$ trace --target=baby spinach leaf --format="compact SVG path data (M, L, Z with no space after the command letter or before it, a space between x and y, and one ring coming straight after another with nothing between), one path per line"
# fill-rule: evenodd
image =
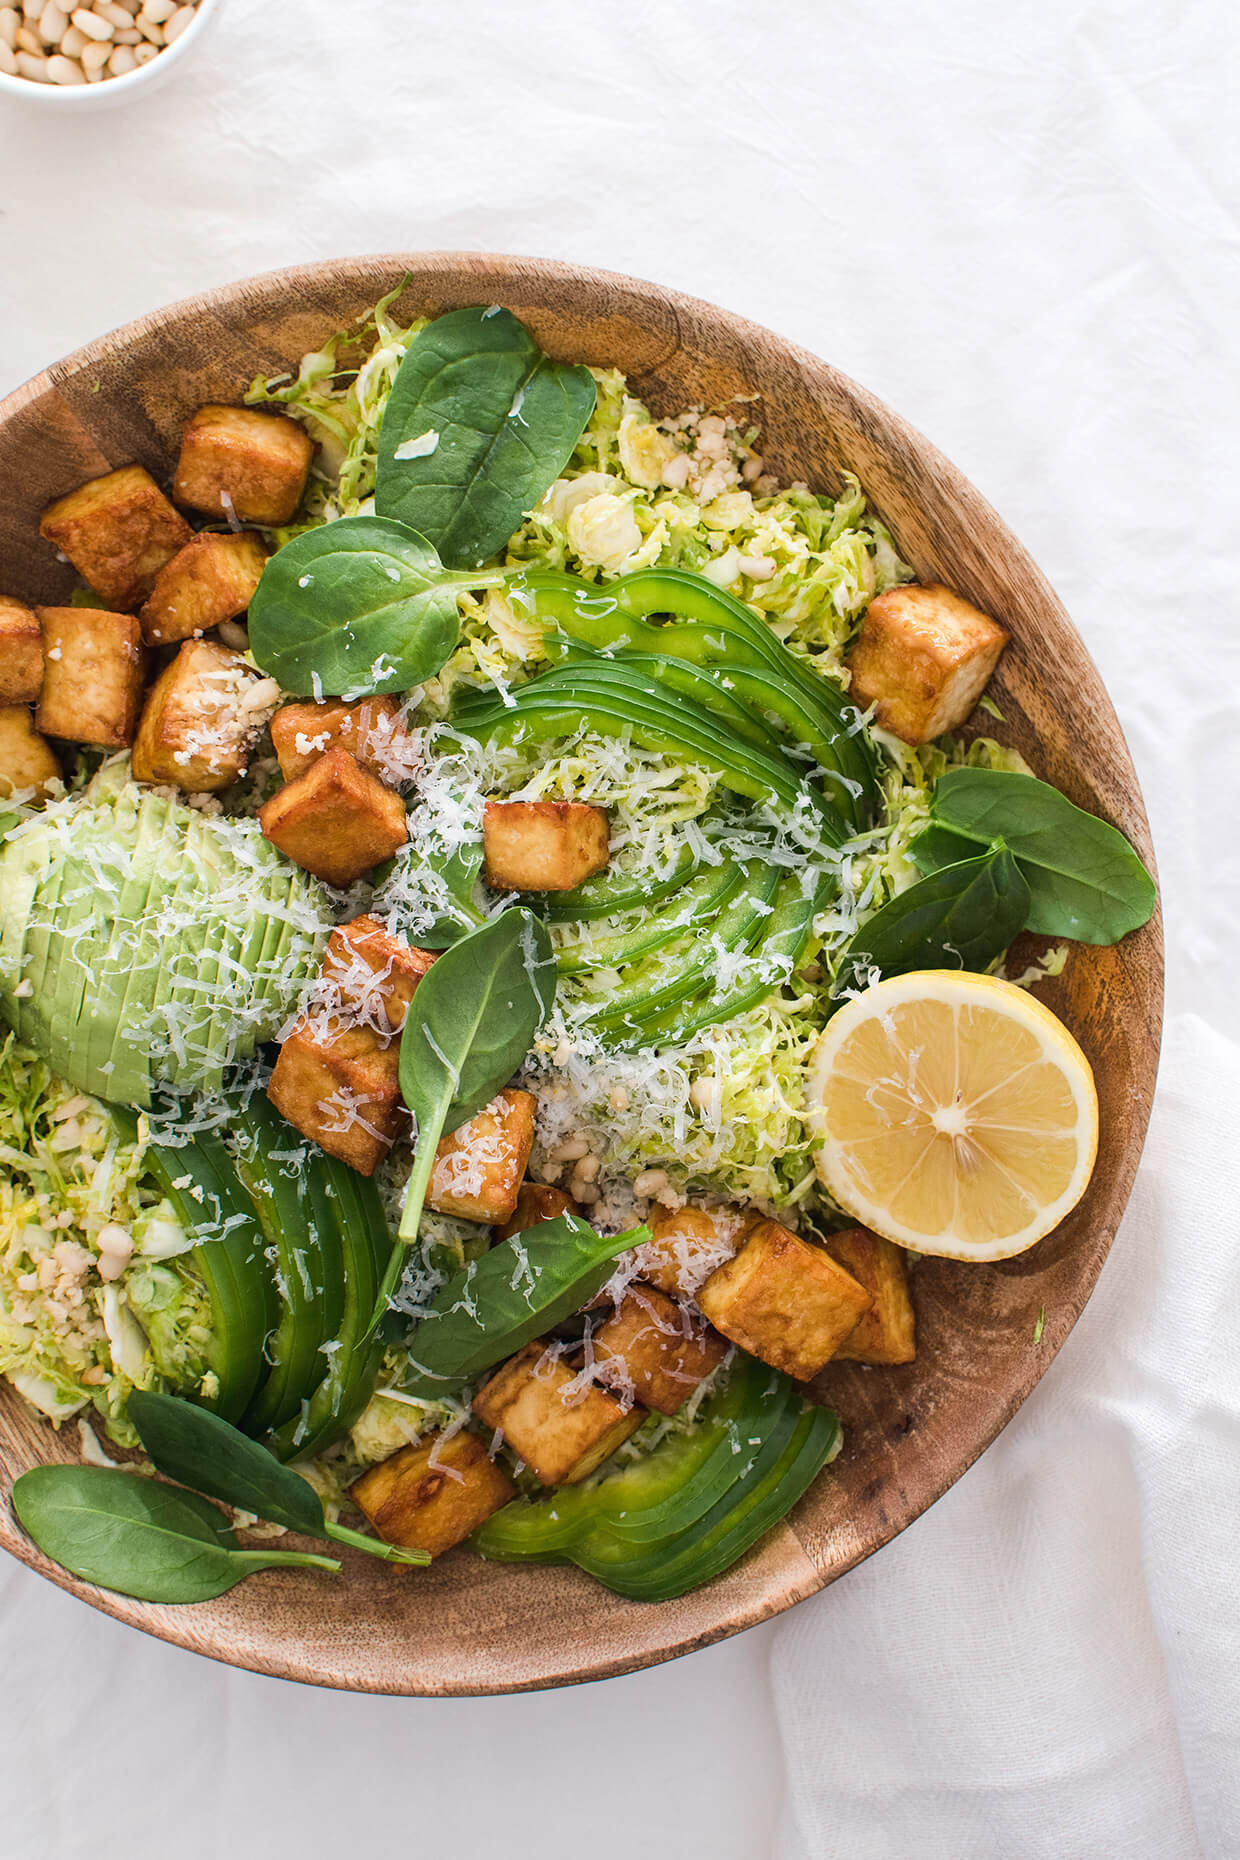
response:
M257 664L292 695L359 697L409 689L437 673L454 650L459 636L458 593L472 581L446 571L431 543L401 523L365 516L338 520L300 534L268 560L249 608L250 646Z
M294 1470L275 1459L267 1449L205 1409L174 1397L145 1391L133 1391L126 1406L143 1445L158 1470L181 1484L304 1536L335 1539L388 1561L423 1564L430 1560L426 1553L393 1547L326 1520L318 1495Z
M1154 881L1127 840L1111 825L1077 808L1055 788L1031 776L1005 771L965 768L951 771L939 780L932 800L931 827L910 848L919 866L929 870L952 860L944 829L957 841L987 846L1001 837L1017 860L1032 893L1026 928L1050 936L1062 936L1093 944L1112 944L1150 919L1157 898Z
M607 1281L615 1258L650 1239L649 1230L641 1226L621 1236L601 1237L586 1222L568 1213L511 1237L452 1275L437 1291L410 1345L410 1371L404 1386L414 1394L433 1396L455 1390L581 1308Z
M379 440L375 508L380 516L397 518L430 539L447 565L476 568L500 550L563 470L594 409L597 389L587 367L551 362L511 311L472 307L451 312L431 322L409 346L388 398Z
M221 1596L253 1572L272 1567L313 1567L339 1572L338 1560L309 1553L241 1549L218 1508L194 1494L118 1469L61 1464L36 1467L15 1481L11 1498L17 1517L34 1542L54 1561L86 1581L143 1600L165 1603L196 1603Z
M884 977L930 968L949 967L983 973L1024 927L1031 892L1011 852L1002 846L941 869L896 895L856 931L845 950L836 982L836 992L856 985L864 969L877 968Z

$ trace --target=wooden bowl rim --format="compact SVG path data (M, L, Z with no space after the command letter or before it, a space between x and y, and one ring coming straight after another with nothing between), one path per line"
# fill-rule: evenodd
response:
M1163 987L1161 900L1144 932L1150 994L1142 1002L1151 1038L1137 1079L1124 1162L1109 1182L1106 1209L1110 1223L1079 1272L1076 1308L1047 1313L1042 1346L1008 1388L1002 1404L947 1471L900 1516L888 1521L824 1571L803 1550L794 1579L776 1594L773 1585L732 1606L709 1626L619 1655L549 1659L535 1671L429 1682L418 1670L378 1678L309 1662L275 1643L195 1633L196 1608L161 1609L82 1583L45 1558L18 1527L8 1507L0 1508L0 1545L28 1567L107 1615L192 1652L258 1673L331 1688L411 1696L481 1696L548 1688L611 1677L676 1658L768 1620L822 1589L889 1542L949 1490L996 1438L1049 1368L1091 1294L1128 1199L1147 1128L1157 1070ZM1123 760L1117 771L1131 809L1125 827L1151 870L1156 873L1148 822L1135 769L1101 677L1071 620L1041 571L987 500L925 436L873 394L815 354L760 325L708 302L625 274L560 261L491 253L449 251L360 255L273 269L198 293L128 322L76 350L0 400L0 429L63 379L114 358L118 350L222 308L232 309L251 291L318 289L329 279L360 282L374 274L411 274L413 284L467 277L501 288L511 276L589 294L622 293L668 316L676 337L666 352L631 374L664 367L682 349L682 324L727 335L738 352L773 345L810 386L839 396L931 470L943 494L983 516L1044 607L1073 638L1097 683L1091 696L1106 706ZM523 1573L535 1581L542 1573L537 1567ZM619 1610L634 1606L610 1597ZM5 1389L0 1400L20 1400Z

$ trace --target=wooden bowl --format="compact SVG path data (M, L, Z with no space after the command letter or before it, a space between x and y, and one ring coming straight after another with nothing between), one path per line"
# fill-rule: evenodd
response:
M1064 974L1038 991L1071 1026L1094 1064L1101 1104L1101 1148L1091 1189L1064 1225L1025 1256L991 1267L928 1259L916 1270L919 1360L900 1369L828 1368L819 1386L844 1417L846 1449L786 1521L727 1575L688 1597L656 1607L618 1600L577 1571L492 1565L458 1549L425 1571L401 1573L348 1552L344 1578L304 1571L262 1573L216 1603L168 1609L97 1591L48 1564L3 1510L0 1541L27 1564L106 1612L184 1647L257 1671L342 1688L417 1695L495 1693L596 1679L672 1658L766 1619L820 1589L891 1539L955 1482L1000 1431L1046 1370L1085 1304L1116 1232L1140 1155L1156 1075L1161 1007L1162 935L1158 918L1113 950L1074 946ZM1152 865L1149 830L1128 749L1095 666L1049 585L1003 522L958 471L900 417L818 358L719 308L616 275L547 262L465 254L358 258L284 271L225 287L144 318L70 356L0 404L0 554L5 592L57 603L74 579L37 535L42 505L91 476L135 459L167 481L184 419L202 401L238 399L254 375L283 372L409 273L398 316L496 302L512 308L553 356L619 367L661 412L758 392L764 451L782 477L834 489L844 468L854 471L922 580L942 580L1000 619L1014 635L995 681L1004 737L1075 802L1117 824ZM7 1388L0 1406L0 1464L7 1479L51 1456L75 1457L76 1429L60 1439Z

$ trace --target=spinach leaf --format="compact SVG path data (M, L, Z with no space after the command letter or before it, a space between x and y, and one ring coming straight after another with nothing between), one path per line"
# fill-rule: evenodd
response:
M430 1396L453 1391L578 1310L602 1288L618 1255L650 1240L649 1230L643 1227L607 1239L574 1215L565 1214L511 1237L453 1275L437 1291L416 1332L410 1351L410 1373L404 1385L412 1393Z
M18 1519L39 1548L60 1565L86 1581L145 1601L190 1604L221 1596L253 1572L272 1567L309 1567L340 1571L338 1560L308 1553L240 1549L222 1514L204 1498L119 1469L59 1464L37 1467L20 1476L13 1486L12 1501Z
M366 516L341 519L296 536L268 560L249 608L250 646L257 664L291 694L353 698L408 689L436 674L454 650L459 636L458 592L475 584L465 577L449 573L425 538L397 522Z
M475 898L475 887L481 874L483 862L483 848L480 839L475 845L459 847L451 853L428 854L422 857L421 864L429 868L442 882L444 893L438 914L432 924L420 931L420 940L429 948L447 947L486 922Z
M344 1542L385 1560L420 1564L430 1561L425 1552L409 1551L385 1544L326 1520L319 1497L308 1483L259 1444L207 1410L169 1395L133 1390L128 1401L128 1414L157 1470L193 1490L301 1534Z
M563 470L594 409L597 389L587 367L551 362L511 311L475 308L456 310L436 319L409 345L388 398L379 440L375 508L381 517L396 517L428 538L450 566L476 568L499 551Z
M836 993L856 984L865 968L876 967L885 978L925 968L952 967L983 973L1024 927L1031 893L1011 853L1001 845L978 857L967 858L920 880L890 900L856 931L844 952L836 982Z
M988 845L1001 838L1016 858L1032 893L1026 928L1045 935L1067 937L1091 944L1112 944L1149 920L1157 900L1154 881L1127 840L1113 826L1079 809L1051 785L1019 773L966 768L951 771L938 781L932 803L932 825L910 848L919 866L930 870L966 855L960 842ZM948 844L944 830L955 838L959 851Z
M399 1231L402 1241L415 1240L439 1140L485 1107L518 1070L555 999L557 969L546 927L524 907L513 907L475 930L444 953L421 981L403 1031L400 1052L401 1091L416 1123L416 1150ZM372 1328L377 1324L399 1280L403 1261L395 1250L381 1289Z

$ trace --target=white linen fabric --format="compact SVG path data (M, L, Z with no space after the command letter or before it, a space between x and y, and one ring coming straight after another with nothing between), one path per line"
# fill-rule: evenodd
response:
M278 1860L350 1850L572 1860L807 1860L842 1853L936 1860L1192 1860L1240 1855L1236 1705L1240 1659L1231 1535L1236 1523L1235 1115L1240 1006L1231 954L1240 907L1236 806L1240 671L1231 461L1240 403L1236 356L1237 20L1221 0L958 0L950 9L901 0L754 7L749 0L547 0L523 9L504 0L223 0L218 25L165 89L110 113L78 117L0 103L0 392L125 318L246 273L347 252L460 247L538 253L645 275L725 304L802 342L870 387L931 435L993 501L1058 587L1099 663L1130 739L1153 820L1168 918L1173 1026L1148 1163L1094 1303L1021 1417L955 1491L871 1563L785 1620L672 1666L575 1693L485 1702L339 1698L212 1666L120 1628L7 1562L0 1572L0 1752L6 1786L0 1860L224 1860L239 1848Z

